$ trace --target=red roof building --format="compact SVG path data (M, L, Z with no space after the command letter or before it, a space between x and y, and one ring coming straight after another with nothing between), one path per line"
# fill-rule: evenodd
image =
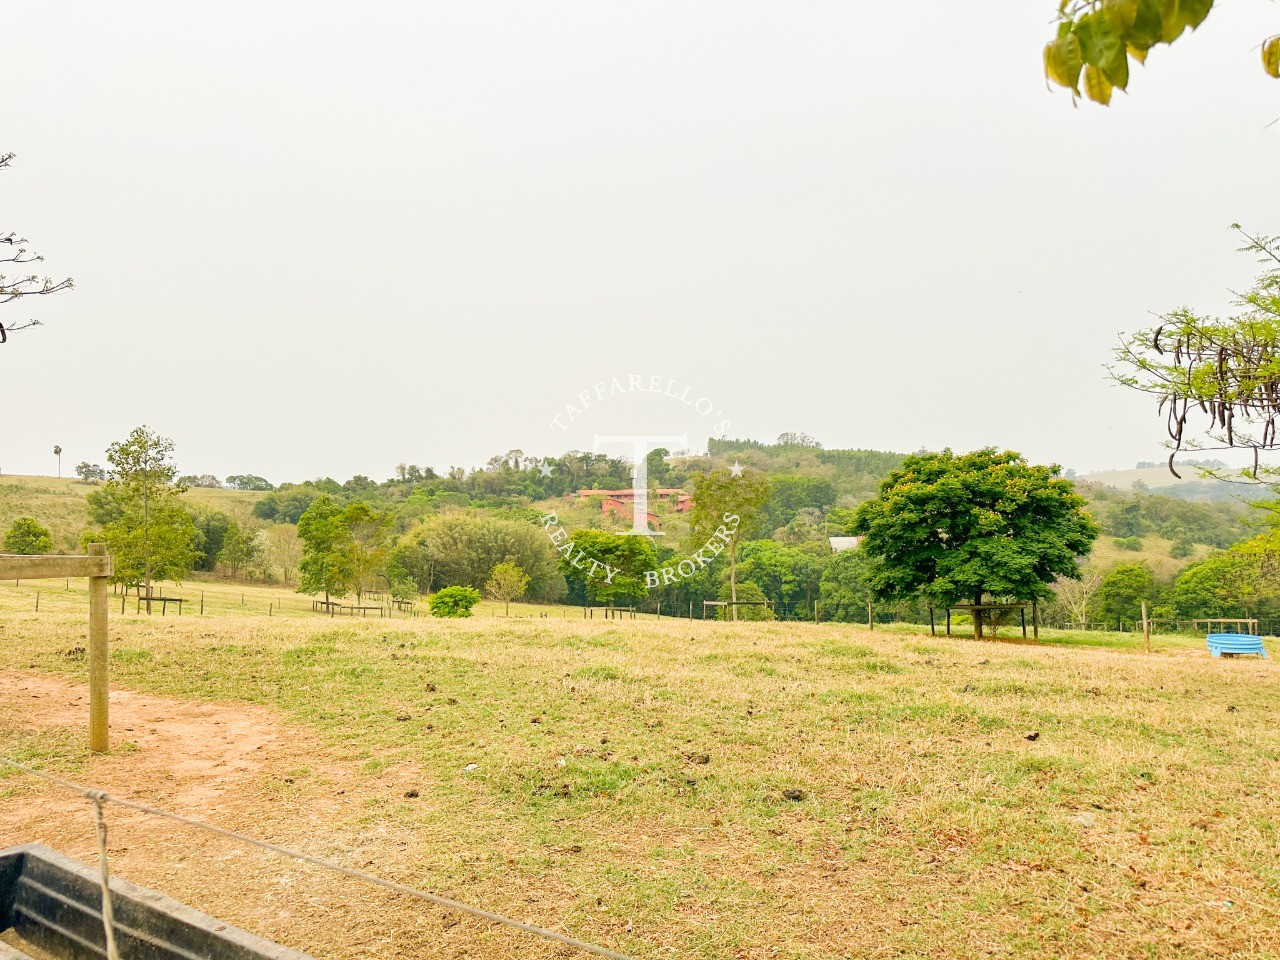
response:
M692 497L681 488L659 488L649 491L649 498L672 503L677 512L688 512L692 507ZM625 489L581 489L577 491L577 497L580 501L595 496L600 496L619 503L632 504L635 499L635 491L629 487Z

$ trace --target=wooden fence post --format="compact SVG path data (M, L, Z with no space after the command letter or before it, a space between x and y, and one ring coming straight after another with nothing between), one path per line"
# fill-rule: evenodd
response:
M1148 615L1148 610L1147 603L1144 599L1141 604L1144 645L1144 652L1148 654L1151 652L1151 646L1150 623Z
M108 576L89 577L90 619L89 632L90 735L89 740L90 749L95 752L106 752L109 748L108 692L108 661L107 592ZM88 544L88 556L107 556L107 545L102 543Z
M867 600L867 616L868 630L873 632L874 626L873 615L872 600Z

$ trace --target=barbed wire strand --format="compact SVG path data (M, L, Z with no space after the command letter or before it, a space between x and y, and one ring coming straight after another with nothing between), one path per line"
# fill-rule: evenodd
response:
M107 803L216 834L394 892L417 898L449 910L464 913L488 922L509 927L537 937L562 944L592 955L615 960L633 960L626 955L490 911L382 878L276 844L165 810L117 797L24 765L0 754L0 763L78 794L94 803L100 814L101 806ZM99 840L105 879L105 822ZM108 905L104 910L104 924L110 909Z
M103 811L104 795L89 796L93 803L95 829L98 845L100 880L102 895L102 905L101 910L104 932L107 960L120 960L114 934L114 907L110 894L107 834L107 829Z

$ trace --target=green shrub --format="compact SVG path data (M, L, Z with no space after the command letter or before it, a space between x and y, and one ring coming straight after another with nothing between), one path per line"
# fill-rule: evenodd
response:
M1127 537L1118 537L1113 540L1114 546L1119 549L1131 551L1141 551L1143 546L1143 542L1141 538L1137 536L1129 536Z
M12 554L27 555L53 554L54 546L49 530L30 517L19 517L13 523L3 541L5 551Z
M460 586L453 586L442 589L429 598L429 610L434 617L451 618L470 617L472 608L481 598L480 592L472 587Z
M1170 548L1170 557L1180 559L1192 556L1194 549L1192 542L1188 539L1184 538L1178 538L1173 541Z

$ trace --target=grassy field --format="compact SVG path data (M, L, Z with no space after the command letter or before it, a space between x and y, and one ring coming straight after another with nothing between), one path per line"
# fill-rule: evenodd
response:
M1134 652L1135 637L1045 632L1045 644L935 637L838 625L519 619L337 621L311 614L302 597L273 619L262 614L285 592L229 586L205 584L207 616L112 616L111 677L118 689L224 706L227 718L267 710L299 753L264 765L210 819L309 849L358 852L358 865L644 957L1275 957L1280 939L1280 821L1274 810L1280 775L1273 661L1210 659L1194 638L1157 638L1154 656ZM376 947L357 916L338 933L300 919L336 908L303 877L245 856L232 871L187 869L188 848L154 825L116 842L147 853L130 871L205 910L321 956L567 956L465 927L415 928L416 905L393 904L379 915ZM84 594L45 582L37 616L34 584L0 585L0 678L84 677ZM151 749L138 732L115 729L116 756L89 758L74 726L31 727L0 711L2 749L87 780L123 775ZM44 802L44 789L10 776L0 779L0 815ZM246 885L313 909L255 909L243 900ZM134 795L164 798L174 790L168 776L131 782Z
M59 551L72 552L79 550L80 533L90 526L84 499L96 487L76 479L36 476L0 475L0 538L17 517L27 516L35 518L50 530ZM263 495L257 492L222 489L191 488L184 497L191 504L223 511L238 518L248 517L253 504Z
M1142 549L1138 551L1127 550L1116 547L1112 537L1099 537L1091 547L1090 562L1104 570L1118 564L1146 563L1160 579L1172 579L1180 571L1192 563L1203 559L1215 551L1211 547L1195 543L1191 557L1179 558L1170 557L1171 541L1154 535L1148 535L1142 538Z

